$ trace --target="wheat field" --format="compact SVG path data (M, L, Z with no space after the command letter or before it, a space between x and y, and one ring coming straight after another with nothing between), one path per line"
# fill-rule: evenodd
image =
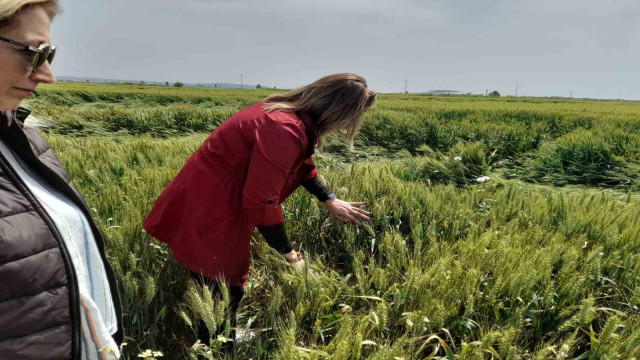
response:
M257 333L251 341L237 345L233 353L219 351L229 333L214 337L206 348L197 345L193 325L200 318L212 328L225 322L225 299L214 305L205 290L191 284L187 273L173 262L168 247L145 234L140 224L157 197L214 128L240 109L279 90L220 90L128 85L63 83L43 87L26 105L49 124L43 132L85 197L106 240L107 254L117 274L123 303L126 344L123 349L126 358L196 359L197 354L213 359L632 359L640 357L640 103L567 99L380 94L377 106L367 114L353 153L345 150L339 134L331 136L315 156L320 173L340 199L366 202L374 217L366 227L340 224L311 196L299 188L285 204L285 227L295 247L304 250L308 267L298 274L255 233L252 242L253 264L245 297L239 307L238 326Z

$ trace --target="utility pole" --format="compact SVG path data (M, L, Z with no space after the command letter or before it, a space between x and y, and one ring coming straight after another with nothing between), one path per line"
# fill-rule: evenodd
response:
M573 92L571 91L569 98L573 98L572 97Z
M516 87L515 93L515 97L519 96L518 95L518 90L519 84L517 84Z
M240 74L241 80L240 78L241 82L240 80L241 90L243 87L243 74L242 73Z
M620 91L619 95L619 99L617 100L621 100L621 98L622 92Z
M488 94L488 89L486 89L485 94L485 98Z
M407 90L408 80L405 80L404 91L405 93L409 92Z

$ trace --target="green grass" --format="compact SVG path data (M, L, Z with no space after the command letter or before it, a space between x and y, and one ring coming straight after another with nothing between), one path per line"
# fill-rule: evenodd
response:
M308 270L298 275L256 234L252 240L253 264L246 296L240 305L239 326L252 328L259 335L253 342L239 346L237 358L320 359L436 359L629 359L640 357L640 202L632 184L637 184L638 103L507 98L430 97L405 95L381 95L377 108L367 115L356 153L345 152L336 137L315 157L321 173L341 199L367 201L374 218L366 229L338 223L304 190L299 190L284 204L287 232L297 248L305 250ZM189 358L196 338L189 324L201 317L212 324L221 322L223 302L207 313L202 292L191 286L186 272L173 262L167 247L146 235L140 225L156 198L218 121L197 118L219 108L231 112L270 93L260 92L103 85L63 84L44 89L30 105L55 124L46 136L92 208L107 241L108 255L120 280L127 338L126 358L133 359L147 349L162 351L167 359ZM84 127L75 131L63 130L71 117ZM182 119L173 115L181 109L190 114ZM477 177L489 175L490 181L479 184ZM53 99L69 101L50 108ZM213 341L213 359L220 343ZM105 117L112 111L122 115Z
M629 149L618 147L604 136L585 130L570 133L549 144L542 149L525 165L528 169L528 176L532 179L539 178L551 181L556 185L573 184L585 184L595 186L608 186L623 185L636 186L636 177L629 169L624 158L615 154L626 153Z
M389 95L381 94L377 106L366 114L358 143L360 149L371 148L393 153L404 151L417 156L422 148L427 147L441 154L449 153L459 143L481 143L497 167L508 167L528 181L555 184L580 184L605 187L638 188L637 178L628 173L636 173L640 161L640 104L627 102L517 98L493 98L454 96ZM235 112L272 94L275 90L257 90L253 91L126 85L62 83L42 88L29 104L38 115L52 121L55 125L50 131L65 135L88 136L115 134L148 135L156 137L209 133ZM592 159L585 152L597 151L608 159ZM586 148L595 142L601 143L600 150ZM337 148L328 145L327 149L335 153ZM591 143L579 149L573 145ZM527 168L523 171L518 171L523 162ZM604 168L608 174L596 174ZM586 167L587 175L581 176Z

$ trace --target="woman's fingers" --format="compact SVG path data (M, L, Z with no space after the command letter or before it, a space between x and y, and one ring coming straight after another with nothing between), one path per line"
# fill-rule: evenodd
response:
M362 223L355 218L354 216L348 215L347 216L347 217L350 221L359 226L362 226Z
M355 207L351 209L355 212L369 216L373 215L369 212L365 210Z
M369 212L365 210L358 207L359 206L368 204L365 202L351 202L349 203L352 207L352 210L366 215L369 216L373 215Z
M301 259L293 264L296 271L301 272L303 271L305 262L303 261L305 260Z
M367 204L367 202L342 202L342 206L337 207L334 216L335 218L344 223L348 223L351 222L359 226L364 226L360 220L369 221L371 220L372 213L358 207ZM346 206L347 203L350 206Z
M355 216L351 215L340 215L335 217L342 223L347 223L351 222L357 225L358 226L363 226L362 222L359 221ZM370 221L370 218L360 214L357 215L359 216L365 220Z
M367 221L370 221L370 218L367 216L363 214L355 214L358 216L363 219Z
M359 217L364 220L369 221L371 221L369 217L363 214L355 212L350 213L340 214L335 217L341 222L346 223L351 222L358 225L358 226L362 226L362 224L357 217Z
M351 215L355 217L356 216L357 216L364 219L368 221L370 219L366 212L361 212L353 210L352 210L350 214Z

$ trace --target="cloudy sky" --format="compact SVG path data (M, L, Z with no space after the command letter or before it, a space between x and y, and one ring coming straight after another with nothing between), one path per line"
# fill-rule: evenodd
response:
M61 0L65 12L53 23L52 36L61 49L53 67L57 75L136 80L239 83L242 72L245 83L291 88L306 84L323 75L338 72L355 72L366 77L371 88L379 92L402 92L407 80L409 93L437 89L449 89L476 93L497 90L504 94L514 94L518 85L518 95L612 98L640 99L640 0L323 0Z

